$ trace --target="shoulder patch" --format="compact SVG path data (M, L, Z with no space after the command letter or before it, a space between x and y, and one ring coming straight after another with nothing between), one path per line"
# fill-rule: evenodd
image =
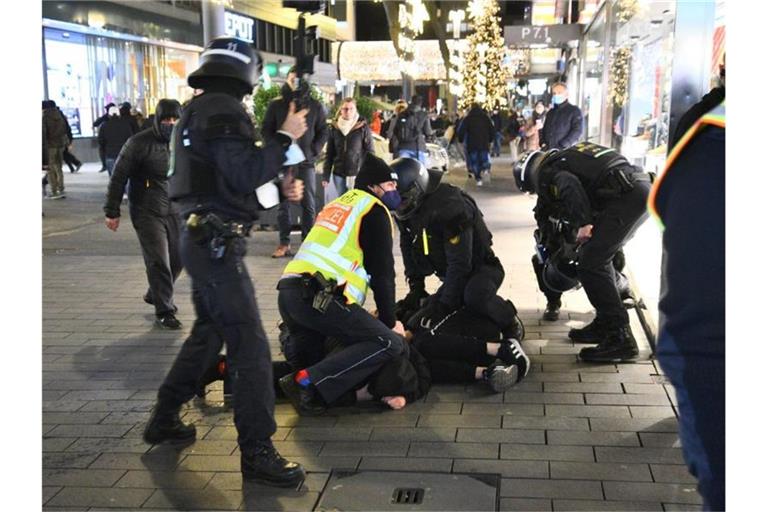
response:
M460 235L457 235L449 239L449 243L456 245L460 242Z

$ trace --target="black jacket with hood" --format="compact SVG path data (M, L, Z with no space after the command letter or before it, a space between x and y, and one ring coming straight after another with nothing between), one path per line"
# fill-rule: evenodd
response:
M361 115L357 122L345 136L336 122L331 126L326 151L323 173L323 181L330 181L331 172L337 176L350 177L357 176L366 153L375 153L371 131L365 119Z
M170 151L169 142L161 132L160 120L170 117L180 117L181 106L174 100L161 100L158 104L152 128L141 131L128 139L119 153L109 185L104 210L106 217L113 218L120 217L120 206L127 182L130 182L129 201L131 217L137 214L148 214L162 216L179 213L179 209L177 203L169 201L168 192L168 176Z
M328 126L326 120L327 115L325 109L317 100L310 98L308 106L309 111L306 117L307 130L297 142L307 160L303 164L313 164L321 152L328 136ZM285 83L281 89L281 96L271 101L267 108L262 125L262 133L267 141L273 139L287 116L291 99L292 89Z

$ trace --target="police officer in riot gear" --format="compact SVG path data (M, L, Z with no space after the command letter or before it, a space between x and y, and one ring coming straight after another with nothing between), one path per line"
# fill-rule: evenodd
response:
M474 200L460 189L450 184L440 183L440 172L430 172L417 160L405 157L395 160L391 166L398 176L398 189L402 197L402 203L395 213L400 232L400 244L405 267L405 272L410 291L401 304L401 309L418 309L405 321L410 330L433 329L463 305L472 313L489 318L497 325L505 338L522 340L525 331L517 315L517 310L511 301L503 299L496 294L505 276L504 267L491 249L492 237ZM428 298L425 289L425 277L436 273L443 283L435 294Z
M226 345L233 390L234 415L241 455L242 478L277 486L296 486L304 479L301 465L283 459L269 440L277 428L273 417L274 397L269 346L260 319L253 286L244 263L247 235L260 207L254 189L276 178L284 160L285 151L306 129L303 112L295 112L293 106L282 127L280 136L260 149L256 149L253 127L241 102L244 95L252 90L261 64L260 58L249 45L235 38L214 38L201 54L201 66L188 77L189 86L204 91L189 103L173 132L169 197L178 204L185 222L180 241L182 260L192 280L193 300L197 317L190 333L159 390L157 402L144 432L144 440L149 443L194 441L196 433L194 425L184 425L179 418L180 407L194 395L201 376L217 355L223 341ZM284 190L295 197L298 191L285 184Z
M581 350L580 357L584 361L605 362L630 360L638 355L637 345L629 326L629 319L620 295L613 260L615 256L647 217L645 206L651 182L651 176L634 167L614 149L591 143L582 142L563 150L538 151L522 156L514 168L516 184L521 191L539 194L535 211L538 222L552 218L561 220L576 230L576 240L579 244L577 274L591 303L596 308L596 318L582 329L571 329L568 337L577 342L598 343L597 347L588 347Z

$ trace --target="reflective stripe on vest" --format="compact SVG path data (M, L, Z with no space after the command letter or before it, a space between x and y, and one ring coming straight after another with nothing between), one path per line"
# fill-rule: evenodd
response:
M678 157L687 145L700 130L707 126L715 126L725 129L725 99L722 103L697 120L695 124L686 132L670 153L666 161L664 169L656 179L650 191L648 201L648 209L650 214L657 222L663 231L664 225L656 206L656 201L659 189L665 177Z
M374 196L361 190L353 189L325 206L318 216L314 226L310 231L293 260L286 267L282 275L294 274L312 274L319 272L327 279L334 279L338 285L343 287L343 293L349 302L362 305L365 300L370 278L364 267L363 252L359 244L359 230L363 218L377 203L383 207L392 221L387 208Z

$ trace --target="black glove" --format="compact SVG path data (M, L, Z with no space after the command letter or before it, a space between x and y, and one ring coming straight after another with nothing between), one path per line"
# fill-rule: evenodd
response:
M413 288L406 296L406 297L396 302L395 312L396 318L402 322L404 322L411 316L421 308L424 299L428 298L430 295L422 288Z
M432 300L410 317L406 323L409 330L414 331L432 329L444 319L452 312L450 308L439 300Z

